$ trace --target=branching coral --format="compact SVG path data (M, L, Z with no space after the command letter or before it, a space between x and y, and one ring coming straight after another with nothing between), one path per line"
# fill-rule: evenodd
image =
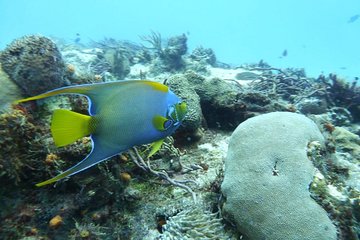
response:
M158 55L161 56L163 55L162 40L160 33L152 31L151 30L151 34L139 37L142 38L140 39L150 44L150 45L151 46L146 48L149 49L153 51Z
M360 120L360 88L357 84L358 78L355 78L352 83L347 82L343 79L339 78L334 74L330 74L328 78L322 75L318 79L325 87L327 94L327 99L331 105L335 106L339 106L347 108L352 114L355 120Z
M100 238L106 236L106 232L107 228L97 225L93 224L95 223L81 224L76 221L75 222L75 226L76 230L72 232L71 236L70 234L70 239L102 239Z
M167 42L166 46L163 47L161 34L155 32L151 32L151 34L147 36L142 36L141 39L146 42L150 44L151 46L147 48L155 53L156 58L153 63L152 71L155 72L168 71L170 72L182 69L184 66L184 62L182 57L187 51L187 38L185 34L180 35L169 38Z
M194 181L190 180L177 180L170 178L167 172L165 171L159 171L152 169L149 159L147 157L146 163L139 153L135 147L131 151L130 149L129 153L131 160L140 168L146 172L148 172L164 180L173 185L184 189L191 194L194 201L195 203L196 201L196 195L189 186L185 185L188 183L194 183Z
M217 216L219 214L204 210L200 205L196 205L192 206L188 206L188 208L180 212L173 216L170 216L166 222L163 226L163 233L160 239L167 240L179 240L202 239L206 240L215 239L230 239L230 235L225 232L224 227L220 220Z
M88 71L96 75L105 76L105 74L111 70L111 65L102 55L98 54L96 59L88 65Z
M295 69L285 69L285 70L274 68L251 68L251 70L263 71L259 81L254 83L251 87L254 90L258 91L265 92L273 96L279 96L285 100L289 100L293 102L296 102L305 95L306 96L314 90L313 85L305 76L305 74L303 71ZM278 71L278 74L273 74L273 70Z

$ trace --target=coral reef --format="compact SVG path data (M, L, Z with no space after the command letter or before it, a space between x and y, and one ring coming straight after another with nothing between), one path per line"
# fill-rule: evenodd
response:
M166 46L163 46L162 38L160 34L153 31L150 35L142 37L142 40L152 45L148 48L154 52L155 57L152 63L151 72L154 74L159 74L163 72L174 72L182 69L185 67L185 63L183 57L186 53L188 49L187 46L187 38L185 34L183 34L178 36L170 37L167 42Z
M211 48L205 48L201 46L196 48L195 48L190 55L189 58L195 61L211 65L211 66L215 66L216 62L216 56L214 52Z
M235 78L238 80L257 80L259 78L259 74L249 71L244 71L246 72L241 72L236 74Z
M221 80L217 78L205 79L198 83L195 82L202 78L198 78L195 74L188 72L186 75L190 83L195 86L195 92L199 95L201 103L201 108L203 112L206 122L207 126L211 128L228 129L234 129L240 122L244 121L246 112L246 105L239 100L239 89L230 82L230 83Z
M186 102L188 111L187 115L181 127L181 128L187 132L194 133L201 126L202 118L202 113L200 103L200 99L193 87L186 77L186 76L179 74L170 77L167 81L167 83L172 90L184 101Z
M209 211L203 210L202 206L195 205L190 206L185 206L183 210L176 214L172 216L167 216L166 221L162 226L163 235L162 233L160 239L166 240L178 240L182 239L186 240L195 239L202 239L206 240L215 239L230 239L230 235L224 232L224 226L219 218L217 217L218 213L212 213Z
M317 141L321 147L324 141L323 137L314 123L302 115L291 113L280 113L274 112L249 119L238 126L232 135L229 145L228 155L225 161L225 167L224 180L221 187L225 200L223 209L228 218L235 222L240 232L252 239L262 239L266 238L277 239L337 239L337 230L325 212L311 197L307 188L313 178L314 167L304 150L309 142Z
M187 51L187 38L185 34L180 35L172 37L168 39L167 46L163 49L163 53L161 57L164 62L165 62L167 70L168 69L172 69L177 70L181 69L184 65L184 63L182 57Z
M130 72L130 62L125 51L121 49L107 49L104 53L103 58L109 63L111 67L109 71L118 79L124 79Z
M339 230L339 239L356 239L359 232L358 223L359 218L357 215L358 200L357 199L360 194L360 190L359 182L360 176L358 146L359 136L346 129L350 126L350 121L338 121L339 119L329 112L328 114L315 115L311 115L312 118L323 132L326 139L326 152L322 152L321 156L312 158L314 165L318 169L310 186L310 191L312 196L330 215L333 220L336 224ZM342 124L343 127L336 127L333 123ZM339 116L340 120L343 117Z
M343 79L339 78L336 74L330 74L327 78L322 75L317 79L325 85L327 95L327 99L333 107L334 105L347 108L352 114L356 121L359 121L360 119L360 88L357 84L358 78L355 78L351 84Z
M109 38L87 44L75 44L56 39L57 46L47 38L35 36L21 38L12 44L14 52L10 52L10 46L1 53L3 58L11 57L18 67L37 70L43 75L61 72L61 85L112 81L119 79L148 79L165 83L188 104L189 113L183 125L171 138L167 138L159 151L149 159L144 158L150 146L139 146L135 150L121 154L80 174L49 187L34 189L33 184L53 176L84 158L92 150L89 136L63 148L56 148L50 135L50 116L54 109L63 108L87 114L88 104L86 98L75 96L62 96L10 107L9 102L29 93L4 72L0 72L0 93L0 179L2 183L0 189L0 239L7 239L197 239L245 239L249 235L264 232L265 228L250 234L243 229L248 226L263 226L271 216L276 216L269 225L275 225L295 216L311 201L321 212L308 221L315 228L305 234L299 231L300 237L322 230L315 219L324 218L323 224L330 224L328 232L334 233L334 228L319 205L325 209L338 231L338 240L359 239L359 178L359 136L360 132L358 106L359 89L355 83L348 83L335 75L314 79L306 76L304 70L291 68L283 69L272 67L264 61L234 67L217 61L213 50L199 47L187 54L187 35L180 35L164 40L159 33L153 33L142 38L150 46ZM250 201L232 209L249 219L237 229L229 213L231 198L224 199L221 190L230 181L229 172L244 171L241 176L233 175L237 183L246 178L245 185L258 189L245 196L247 200L251 194L263 194L255 200L256 210L274 200L269 213L245 211ZM274 131L277 125L270 120L250 129L248 121L257 121L257 116L274 111L302 113L316 122L325 139L325 145L315 126L305 118L297 115L305 121L290 118L278 128L284 131ZM237 152L241 159L247 154L251 160L234 166L223 169L223 160ZM303 229L302 221L313 214L304 211L305 217L297 222L289 220L272 234L280 234L294 224ZM232 138L229 153L228 148L231 133L240 124L244 134L234 150ZM59 53L57 49L61 50L59 65L38 67L41 61ZM267 165L261 165L259 155L271 152ZM31 72L25 82L39 84L39 78ZM225 199L225 215L221 216L220 208ZM296 200L289 200L297 191L301 192ZM294 206L285 215L282 211L289 205ZM39 59L30 64L28 56ZM295 146L290 154L285 153L290 146ZM287 142L271 148L282 139ZM262 171L262 177L251 175ZM16 71L10 74L25 77ZM266 218L260 218L261 214L266 214ZM227 192L237 189L236 185ZM48 85L48 90L56 85ZM287 125L291 130L284 129Z
M255 67L248 70L255 71L253 70L261 71L261 75L258 81L251 85L251 89L265 93L269 94L270 96L278 98L295 103L299 101L303 98L313 96L314 94L318 94L318 91L313 92L314 90L313 86L314 84L307 79L303 70L289 69L282 70L280 69L268 67L264 68L260 67ZM277 70L277 74L273 73Z
M75 226L76 230L72 231L70 235L70 239L95 239L99 239L103 238L107 235L106 232L107 229L97 225L93 223L84 224L81 224L75 221Z
M233 81L225 81L219 78L206 78L192 71L188 71L181 75L174 75L168 79L169 85L186 101L190 104L188 117L183 126L187 127L190 123L190 119L193 119L192 124L192 129L196 129L200 124L200 119L205 119L207 127L228 130L233 130L242 122L248 118L263 113L275 111L290 111L284 102L272 101L270 94L260 92L256 90L245 88ZM192 108L193 101L188 100L192 98L200 98L200 107ZM198 114L202 114L201 117L197 117Z
M3 112L4 110L8 110L12 102L14 101L22 98L22 92L20 88L12 81L10 79L7 74L3 71L0 63L0 86L7 86L5 87L1 87L0 90L0 112Z
M332 133L335 143L338 149L340 149L344 152L351 154L351 156L355 159L360 160L360 139L359 135L357 135L341 127L336 127ZM360 190L360 185L358 186L359 190Z
M305 98L296 104L297 110L298 108L300 112L304 114L322 114L327 112L328 108L327 103L324 99L320 99L312 97L308 98Z
M39 170L42 169L41 163L45 158L46 153L43 152L44 144L42 136L46 135L35 122L35 120L26 108L18 107L19 108L4 113L0 115L0 146L1 150L0 153L0 178L2 182L2 187L15 185L26 181L28 186L33 181L39 180Z
M30 35L15 40L4 50L0 53L0 60L3 69L9 76L24 92L28 96L36 95L58 87L64 86L66 82L64 78L65 70L65 65L59 50L53 41L46 37L34 35Z

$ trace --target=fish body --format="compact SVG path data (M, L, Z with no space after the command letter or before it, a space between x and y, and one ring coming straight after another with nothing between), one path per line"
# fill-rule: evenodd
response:
M55 182L65 177L73 175L113 156L125 151L134 146L160 141L160 144L153 144L158 148L149 153L152 155L160 148L162 140L173 133L180 125L186 114L186 104L179 99L168 87L162 84L150 81L140 80L132 80L130 81L123 81L73 86L57 89L43 94L18 101L22 102L40 99L60 94L78 94L87 96L89 100L89 116L62 109L55 110L52 120L51 129L55 144L58 146L65 146L84 136L90 135L92 142L92 150L86 158L74 166L55 177L44 182L37 184L38 187Z

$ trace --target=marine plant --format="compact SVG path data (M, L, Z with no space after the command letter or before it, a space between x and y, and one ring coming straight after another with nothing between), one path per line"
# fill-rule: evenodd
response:
M37 176L41 167L42 162L45 158L46 154L44 150L43 135L42 129L36 124L31 114L29 114L25 108L18 108L2 114L0 116L0 136L1 134L0 143L0 178L4 184L1 186L18 184L25 179L30 179Z
M185 65L184 61L182 57L188 51L187 44L187 38L185 34L180 35L178 36L170 37L167 42L165 46L163 46L161 34L152 31L150 35L140 37L142 40L150 44L150 47L146 48L154 52L155 56L152 66L152 73L159 73L163 71L174 72L182 69Z
M322 83L325 87L327 95L327 99L331 106L335 106L347 108L351 113L355 121L360 121L360 88L357 84L358 80L357 76L351 83L344 79L340 78L335 74L330 74L327 78L323 75L319 76L318 81Z
M124 79L130 72L130 61L127 55L127 51L121 48L117 48L115 49L106 49L103 56L105 60L109 63L110 67L109 71L116 77L119 79Z
M79 223L79 222L75 220L75 227L74 231L72 231L70 235L70 239L102 239L100 238L106 236L106 232L107 228L103 227L100 226L93 223Z
M109 72L114 75L119 79L123 79L130 71L130 65L132 65L140 62L143 63L148 63L153 59L148 49L135 43L127 41L121 41L111 38L106 38L101 41L93 42L91 46L101 49L97 54L97 56L93 63L88 67L93 73L101 75L104 77L105 73Z
M162 56L163 54L162 38L160 33L152 31L151 32L149 35L145 35L140 37L141 39L142 40L150 44L150 45L151 46L146 48L149 49L155 52L157 55Z

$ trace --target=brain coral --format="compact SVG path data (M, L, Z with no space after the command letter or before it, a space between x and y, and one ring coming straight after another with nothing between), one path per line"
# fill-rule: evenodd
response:
M274 112L249 119L238 126L232 135L229 145L228 153L225 163L225 169L224 180L221 188L226 200L223 207L224 215L235 222L239 231L251 239L307 239L328 240L337 238L337 231L325 212L310 196L308 187L313 178L315 169L308 157L306 150L309 142L317 141L323 145L323 137L315 124L305 116L293 113L279 112Z
M60 52L54 42L48 38L42 36L30 35L31 36L26 36L13 41L5 50L0 53L0 60L3 69L16 84L23 90L26 95L35 95L64 85L64 81L65 65Z

